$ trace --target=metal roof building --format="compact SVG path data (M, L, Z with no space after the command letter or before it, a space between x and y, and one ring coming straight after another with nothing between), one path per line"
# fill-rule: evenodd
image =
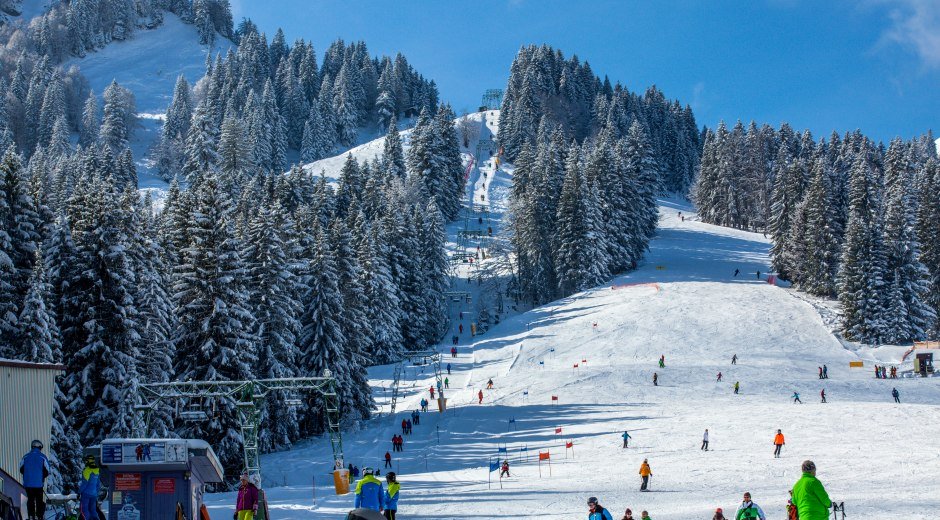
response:
M55 387L55 378L65 370L64 365L40 363L32 363L14 360L0 359L0 469L17 479L21 477L18 468L21 457L29 451L31 441L38 438L48 450L50 443Z

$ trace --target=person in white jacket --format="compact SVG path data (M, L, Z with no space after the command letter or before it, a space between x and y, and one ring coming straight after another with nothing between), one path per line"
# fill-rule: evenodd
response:
M701 450L708 451L709 437L708 429L705 429L703 436Z
M765 514L759 506L752 502L750 492L745 492L743 496L743 501L736 512L735 519L738 520L749 520L753 519L766 520Z

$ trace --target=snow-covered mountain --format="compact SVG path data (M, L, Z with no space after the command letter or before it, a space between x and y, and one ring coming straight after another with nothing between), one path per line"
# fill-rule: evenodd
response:
M641 268L607 284L506 319L482 336L468 335L475 305L458 302L450 307L453 329L461 344L449 378L449 411L425 414L392 464L402 483L399 511L403 517L446 518L573 518L585 515L585 498L594 495L618 517L627 506L658 519L707 518L719 507L731 513L747 490L772 518L783 518L788 491L800 475L800 462L813 458L830 496L861 518L929 518L923 504L934 500L923 485L940 477L940 441L940 417L935 406L940 390L934 379L874 380L872 365L901 363L899 350L848 351L836 340L812 306L767 281L770 242L761 235L700 223L686 201L661 199L659 231ZM294 450L265 456L262 463L272 515L281 518L336 518L352 507L353 495L333 496L328 472L332 460L326 440L312 440ZM406 370L405 395L394 418L387 415L391 366L370 369L371 385L385 415L344 436L346 462L379 468L405 410L415 409L434 382L433 375L418 367ZM496 171L491 158L472 171L467 196L486 195L498 228L512 180L512 165ZM637 471L644 458L653 466L652 493L640 493ZM212 515L227 516L234 502L233 493L210 497ZM488 464L501 458L510 460L512 477L500 481ZM778 427L787 438L782 458L774 459L772 441ZM373 142L350 151L359 159L372 157L382 144ZM335 177L342 159L338 157L313 164ZM463 270L453 288L478 295L477 284L462 282ZM538 452L550 452L552 466L538 465ZM699 448L706 427L712 444L707 452ZM903 406L891 402L891 387L899 388ZM629 449L620 447L624 429L633 435ZM826 365L830 379L820 381L817 369ZM849 368L849 361L864 361L864 368ZM311 481L315 486L316 506L311 502ZM820 403L820 390L825 390L828 403ZM805 404L793 403L794 391ZM484 389L491 378L496 389Z
M164 180L156 176L147 159L150 148L159 137L166 108L170 104L176 79L182 73L191 84L197 82L204 74L207 55L225 54L234 44L221 36L217 37L212 47L200 44L197 30L193 25L185 23L172 13L166 13L163 24L155 29L137 31L131 39L112 43L102 50L69 61L65 66L77 65L87 78L94 92L99 96L113 80L132 91L135 97L140 125L135 131L129 144L137 164L140 188L162 190L168 185Z

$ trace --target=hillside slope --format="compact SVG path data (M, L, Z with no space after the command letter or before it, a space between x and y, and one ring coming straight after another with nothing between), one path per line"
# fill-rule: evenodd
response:
M937 379L874 380L870 367L849 369L848 362L860 359L833 337L812 306L767 283L769 241L760 235L699 223L683 201L661 200L659 234L652 242L646 262L636 271L602 286L507 319L482 336L469 338L470 305L452 305L453 325L464 324L459 356L452 363L449 412L425 414L393 464L402 482L401 515L410 518L573 518L585 515L585 497L595 495L619 517L626 506L659 519L708 518L717 506L733 513L743 491L749 490L771 518L783 518L788 491L799 475L800 461L813 458L832 499L845 502L851 514L860 518L924 518L940 503L935 482L940 475L940 386ZM264 456L263 466L273 513L279 518L336 518L351 508L353 496L333 497L329 475L330 453L323 440L312 440L292 451ZM346 462L377 467L404 415L401 410L414 409L434 380L423 368L413 367L396 417L383 416L344 436ZM494 215L501 215L511 183L511 165L496 172L490 159L472 172L467 196L486 194ZM390 366L370 370L374 393L386 413ZM501 481L487 469L489 461L508 457L497 448L506 447L513 477ZM640 493L637 472L642 459L649 458L654 474L651 493ZM212 516L228 517L235 496L218 493L210 498ZM781 459L772 458L772 438L779 427L788 440ZM543 462L541 479L535 454L541 450L551 452L551 475ZM705 427L711 432L711 450L703 452L698 447ZM620 435L627 428L633 436L630 449L622 449ZM826 363L831 379L820 381L816 369ZM903 405L891 402L891 387L899 388ZM455 289L473 291L475 285L456 280ZM311 479L315 480L317 507L311 503ZM829 403L819 404L819 391L825 388ZM805 404L793 404L792 393L799 392ZM741 382L740 396L731 391L735 380ZM660 355L665 355L666 368L656 366ZM477 404L477 391L484 390L483 404ZM491 377L496 389L483 388ZM659 387L650 380L658 372Z

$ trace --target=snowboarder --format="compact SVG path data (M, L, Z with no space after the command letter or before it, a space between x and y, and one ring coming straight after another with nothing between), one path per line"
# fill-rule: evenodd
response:
M388 520L395 520L397 511L397 504L399 497L400 485L397 481L397 477L395 472L388 472L386 478L388 486L385 492L384 500L385 504L384 516Z
M501 467L500 478L504 476L508 478L509 476L510 478L509 469L509 465L508 460L504 460Z
M385 462L385 466L386 468L391 467L391 459L392 459L391 455L387 450L384 458Z
M782 434L782 430L778 429L773 441L774 447L775 445L774 456L776 458L780 458L782 448L785 444L784 434Z
M613 519L609 511L600 505L596 497L589 497L587 503L589 510L588 520L613 520Z
M793 399L793 403L796 404L796 403L803 404L801 400L798 392L794 392L792 397Z
M821 399L821 403L827 403L826 398L825 389L822 389L820 393Z
M658 386L658 374L654 372L653 378L653 382L654 386Z
M447 389L449 389L449 378L445 377L444 382L444 387Z
M479 390L478 395L478 404L482 404L483 397L483 393L482 390Z
M722 380L722 374L720 371L717 375L717 382L721 382Z
M434 386L431 386L429 389L431 399L435 399L434 398L435 389Z
M494 383L492 379L490 378L487 383L487 389L491 389L494 387Z
M823 379L828 379L828 369L826 364L824 364L822 368L823 371L822 372Z
M647 491L648 489L649 480L652 474L650 466L648 463L648 459L644 459L639 471L642 481L640 491Z
M733 392L735 395L739 394L740 383L736 381L734 385L734 389Z
M703 436L702 445L700 449L708 452L709 436L708 429L705 429Z
M735 366L738 358L736 354L734 354L732 358L731 364Z
M736 277L739 275L739 269L735 269L734 274L733 276Z
M452 368L450 363L448 363L446 367L447 371L447 374L450 375L451 373L451 368ZM456 349L452 349L453 352Z
M829 509L832 503L822 484L816 477L816 467L813 461L807 460L802 463L802 476L795 484L792 489L792 500L797 510L799 520L828 520Z
M766 520L765 514L759 506L752 502L750 492L745 492L743 496L743 502L739 507L735 516L736 520L748 520L753 519Z
M355 507L370 509L378 512L384 509L384 490L381 481L375 478L373 470L369 467L363 468L363 477L357 484L355 490Z
M899 392L896 388L896 387L892 389L892 395L894 399L894 402L900 404L899 396Z
M629 433L625 430L622 435L623 441L623 448L628 448L628 442L631 437Z
M85 466L82 472L79 488L81 514L82 513L84 519L89 519L97 517L97 501L100 488L100 470L93 454L85 457ZM243 477L247 479L247 473Z
M27 510L29 519L45 519L44 482L49 475L51 470L47 457L42 453L43 445L40 440L32 440L30 451L22 457L19 470L23 477L22 481L27 494Z
M250 478L247 472L243 472L240 478L240 482L236 502L236 516L237 520L252 520L257 513L258 506L259 484L259 476L255 475ZM84 518L90 518L86 514Z

